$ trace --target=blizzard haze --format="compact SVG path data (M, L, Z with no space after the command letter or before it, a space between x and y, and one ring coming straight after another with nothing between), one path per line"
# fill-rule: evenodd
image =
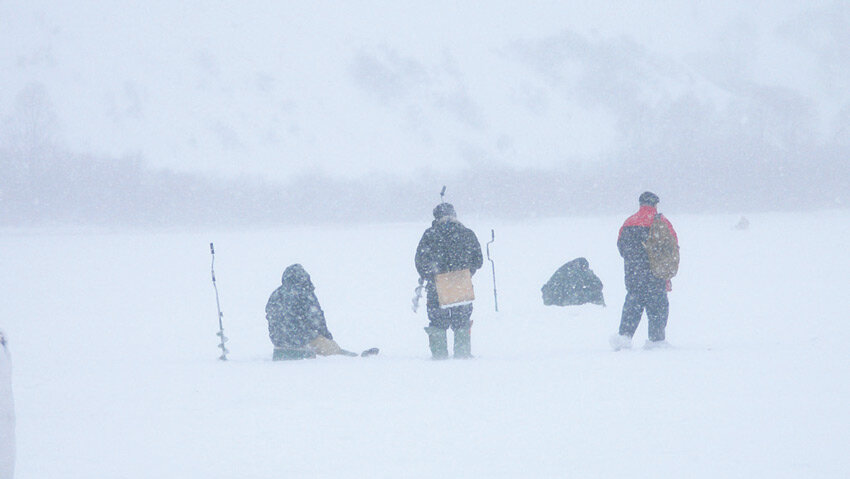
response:
M327 197L306 207L312 216L327 217L326 205L382 203L402 192L422 203L426 184L430 203L441 184L451 183L476 212L513 215L573 213L568 205L580 199L605 212L620 210L644 189L654 189L668 202L686 211L845 207L850 146L850 5L842 1L700 2L490 2L486 5L451 2L218 2L184 1L119 2L31 0L0 3L0 121L0 158L7 165L6 198L14 203L12 222L44 215L31 204L80 204L78 211L94 209L88 196L56 199L57 181L38 171L66 170L78 190L116 182L110 178L153 176L137 185L122 183L99 203L127 202L125 209L81 215L109 222L116 216L163 216L151 196L188 204L199 198L182 198L166 185L180 183L178 190L233 197L236 190L253 199L233 209L274 203L257 182L324 191ZM350 191L379 190L362 197Z
M0 322L11 356L0 356L0 466L25 478L513 477L840 478L847 476L850 322L847 286L850 183L850 1L374 2L0 0ZM415 248L443 184L462 221L485 243L494 229L500 312L495 312L489 263L474 278L476 293L471 361L430 361L424 309L412 314ZM644 351L645 317L631 351L611 352L607 340L617 329L625 291L616 231L646 189L656 192L682 243L682 262L670 295L669 350ZM263 307L287 265L298 262L311 274L332 334L346 349L382 348L379 356L273 363ZM559 266L583 256L603 282L607 306L544 307L539 288ZM218 313L210 276L209 242L216 245L216 272L231 360L218 362ZM733 229L745 215L750 229Z

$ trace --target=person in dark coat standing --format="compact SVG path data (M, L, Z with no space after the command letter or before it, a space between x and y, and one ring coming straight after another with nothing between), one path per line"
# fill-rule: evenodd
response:
M666 345L666 328L669 310L667 294L671 287L670 282L654 276L650 268L649 257L644 246L652 223L657 214L656 206L659 202L659 197L651 192L643 192L639 198L639 210L625 221L619 232L617 244L619 252L624 260L625 284L627 292L622 312L618 334L611 337L610 342L614 350L627 349L631 347L632 338L640 322L644 309L648 318L648 340L645 347L650 348ZM661 220L665 222L674 238L678 238L672 225L665 217L661 216Z
M327 327L323 311L314 292L314 286L308 273L300 264L294 264L287 267L282 276L281 285L271 295L266 306L266 318L268 322L269 335L274 347L273 360L314 358L316 354L325 355L336 354L355 355L341 349L336 343Z
M434 219L430 228L425 231L417 247L415 258L415 265L420 277L427 281L427 312L429 320L429 326L425 328L429 338L429 345L433 359L444 359L448 357L447 338L447 329L451 326L454 336L453 354L455 358L471 358L470 318L473 308L471 303L448 307L440 307L435 282L435 275L455 271L469 269L472 275L484 264L481 246L474 232L459 222L454 208L451 204L443 202L436 206L433 211Z

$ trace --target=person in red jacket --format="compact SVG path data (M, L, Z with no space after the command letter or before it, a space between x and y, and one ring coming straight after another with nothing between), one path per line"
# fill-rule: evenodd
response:
M627 349L631 347L632 338L640 322L644 309L648 318L648 340L645 347L650 348L667 345L665 332L669 310L667 294L671 287L670 282L656 277L651 272L649 260L644 244L648 236L650 227L657 214L656 206L660 197L649 191L640 194L638 212L628 218L620 228L617 244L619 252L624 260L625 284L627 292L622 312L618 334L611 337L610 342L614 350ZM665 217L661 216L661 220L665 222L674 238L678 239L672 225Z

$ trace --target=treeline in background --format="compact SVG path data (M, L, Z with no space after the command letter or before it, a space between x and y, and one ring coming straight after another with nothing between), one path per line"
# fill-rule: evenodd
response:
M66 150L58 139L58 128L46 91L35 83L19 94L13 112L0 121L0 226L79 225L159 226L202 225L232 226L346 222L418 221L429 217L442 185L449 186L447 200L454 202L462 216L519 219L571 215L622 214L636 206L637 195L646 188L660 194L665 212L696 213L783 211L847 208L850 203L850 144L845 141L817 141L808 133L800 112L786 108L749 117L762 119L743 126L732 120L718 122L715 114L685 99L669 106L670 112L654 112L677 120L648 119L646 125L666 124L664 128L631 129L628 149L590 163L575 160L565 151L563 165L556 169L519 168L491 161L486 156L468 152L460 160L464 167L448 175L425 169L413 178L384 174L345 180L317 174L303 175L281 183L254 177L227 179L196 173L182 173L150 168L142 157L106 158Z

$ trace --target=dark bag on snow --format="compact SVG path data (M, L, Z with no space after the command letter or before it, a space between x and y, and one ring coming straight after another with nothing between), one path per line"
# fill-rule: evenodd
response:
M650 268L653 275L658 278L666 281L671 279L677 274L679 263L679 247L676 240L665 222L661 220L662 214L657 214L653 220L649 230L649 234L644 244L646 250L649 258Z
M565 264L559 268L542 288L542 296L544 305L555 305L559 306L578 305L589 303L605 306L602 290L603 285L600 279L590 270L588 261L584 258L580 257Z

